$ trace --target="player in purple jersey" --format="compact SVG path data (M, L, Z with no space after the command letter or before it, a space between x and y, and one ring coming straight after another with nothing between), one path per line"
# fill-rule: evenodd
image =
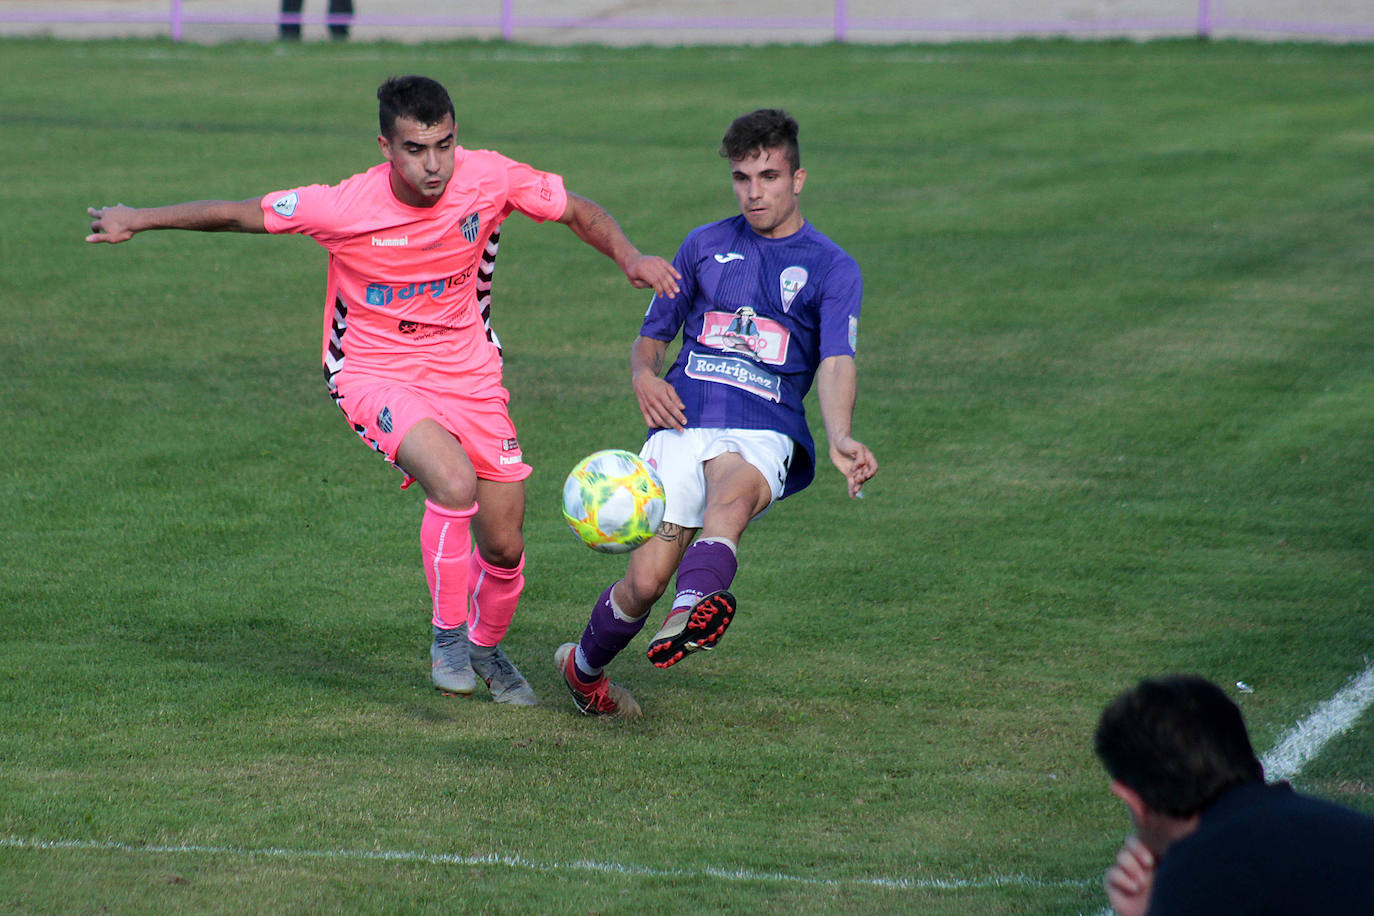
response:
M654 297L630 356L634 391L650 433L641 454L658 471L665 485L667 510L655 538L631 554L625 576L602 593L579 642L561 645L554 658L580 713L637 717L642 711L628 690L609 681L604 668L642 630L652 607L676 573L676 592L671 610L647 652L652 663L665 669L695 650L713 649L736 613L735 597L728 591L737 570L737 545L747 525L775 501L805 488L814 477L815 447L803 410L803 399L815 381L832 463L845 475L849 495L856 498L879 466L872 452L850 434L857 387L855 349L863 281L855 260L803 219L798 200L807 174L800 166L797 122L781 110L761 109L733 121L719 151L729 162L740 215L692 230L674 258L683 295ZM684 343L672 367L661 377L668 345L681 331Z

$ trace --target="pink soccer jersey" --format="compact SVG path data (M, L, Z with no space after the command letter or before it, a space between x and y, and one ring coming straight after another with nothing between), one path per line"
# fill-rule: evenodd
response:
M307 234L330 252L324 325L323 362L332 390L339 372L350 371L420 383L439 383L460 375L468 392L500 384L499 345L490 329L488 300L500 224L514 210L540 222L561 217L568 199L561 177L517 162L492 151L456 149L454 174L439 202L429 208L410 207L397 201L389 185L390 164L385 162L332 186L312 185L265 195L261 202L268 232Z

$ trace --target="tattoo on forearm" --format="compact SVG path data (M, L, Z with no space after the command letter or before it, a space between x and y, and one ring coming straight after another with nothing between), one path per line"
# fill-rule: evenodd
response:
M610 220L609 214L598 207L593 210L587 219L585 225L588 235L604 245L609 245L611 234L605 223Z

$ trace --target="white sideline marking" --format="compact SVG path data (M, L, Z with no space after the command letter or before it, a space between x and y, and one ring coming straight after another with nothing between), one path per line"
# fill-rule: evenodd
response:
M990 876L983 878L815 878L790 874L709 868L698 870L665 869L590 861L562 863L540 863L523 857L493 854L468 856L410 851L362 850L308 850L188 845L136 845L123 843L73 840L49 841L9 837L0 839L0 848L50 850L109 851L146 854L180 854L219 855L286 859L357 860L468 866L501 866L539 871L580 871L640 877L703 878L744 882L767 882L835 887L864 886L898 890L911 889L977 889L1007 887L1047 888L1084 886L1092 882L1076 880L1044 880L1020 874Z
M537 862L523 857L491 854L470 856L412 851L360 850L309 850L190 845L145 845L79 840L39 840L0 836L0 848L43 850L115 851L136 854L182 854L272 858L291 860L355 860L467 866L497 866L548 872L574 871L642 877L705 878L742 882L762 882L831 887L861 886L897 890L949 890L1011 887L1038 888L1086 887L1096 884L1098 880L1048 880L1020 874L995 875L979 878L817 878L784 873L708 868L697 870L665 869L592 861L560 863ZM1262 758L1268 779L1291 779L1333 739L1347 730L1374 701L1374 663L1282 736L1275 748ZM1111 909L1103 908L1099 916L1111 916Z
M1317 756L1327 743L1350 728L1359 717L1374 701L1374 663L1329 699L1317 707L1310 715L1283 734L1277 745L1261 758L1269 781L1290 779L1298 775L1303 767Z

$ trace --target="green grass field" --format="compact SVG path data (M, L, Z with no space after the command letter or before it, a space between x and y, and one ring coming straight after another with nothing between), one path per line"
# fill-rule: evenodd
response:
M1128 826L1088 747L1101 705L1140 676L1188 670L1234 686L1260 750L1367 666L1374 638L1374 322L1370 322L1374 47L1161 43L622 50L481 45L220 45L0 41L0 264L0 415L7 453L0 469L0 913L1096 913L1104 903L1098 878ZM121 247L84 245L88 205L247 197L313 181L334 182L377 161L374 87L395 72L427 72L454 92L461 139L564 174L569 187L606 205L643 249L670 256L688 228L733 212L717 141L732 116L762 104L789 107L803 124L806 215L859 259L867 277L856 431L883 464L864 501L849 501L833 468L749 531L736 584L742 612L718 651L661 672L632 650L612 670L647 709L637 723L575 717L550 662L623 563L577 545L557 515L562 475L587 451L641 440L626 361L647 298L562 227L508 222L494 292L516 422L529 461L528 590L506 645L542 699L533 711L438 697L427 684L428 610L418 546L420 496L355 438L325 394L318 366L325 252L306 239L150 232ZM1368 714L1303 770L1298 787L1374 812L1374 724Z

